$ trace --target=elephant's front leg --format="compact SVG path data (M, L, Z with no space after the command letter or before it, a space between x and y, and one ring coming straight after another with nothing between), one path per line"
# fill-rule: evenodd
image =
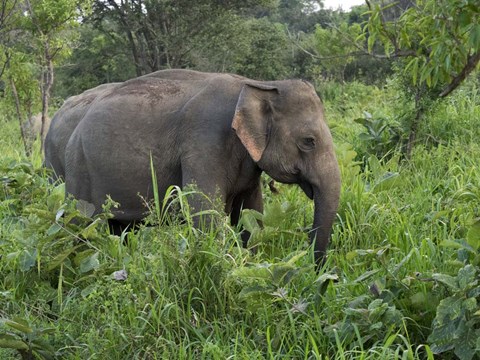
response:
M238 225L239 220L242 209L251 209L263 213L263 204L262 191L260 182L255 186L255 187L236 196L233 201L230 217L231 217L231 224L234 226ZM251 234L247 231L243 230L241 234L242 242L244 247L246 248Z

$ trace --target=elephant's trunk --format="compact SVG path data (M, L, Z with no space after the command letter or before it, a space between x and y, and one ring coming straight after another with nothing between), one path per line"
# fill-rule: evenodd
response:
M331 230L336 214L339 202L341 185L340 176L338 165L334 154L332 154L327 162L329 164L327 167L325 161L322 165L322 169L319 183L312 186L313 188L313 195L315 208L314 213L313 226L310 235L311 239L314 244L314 255L317 266L321 266L323 263L330 237Z

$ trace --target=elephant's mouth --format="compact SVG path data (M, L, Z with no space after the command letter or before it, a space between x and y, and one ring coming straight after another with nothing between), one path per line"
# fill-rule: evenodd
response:
M313 199L314 192L313 189L312 185L308 182L306 181L302 181L298 184L307 196L308 198Z

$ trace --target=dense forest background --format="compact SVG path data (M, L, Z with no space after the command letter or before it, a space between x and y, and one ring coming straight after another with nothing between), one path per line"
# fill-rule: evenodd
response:
M239 1L201 0L197 1L145 0L92 0L88 1L66 0L2 0L0 16L0 92L2 107L7 116L18 118L20 122L41 110L44 125L49 113L49 106L58 107L65 98L102 83L121 81L157 70L169 68L186 68L214 72L230 72L261 80L300 78L312 81L322 94L322 84L333 82L342 83L355 81L381 86L393 78L406 102L406 108L413 108L402 123L407 139L404 151L409 154L416 139L416 130L423 114L434 100L447 96L474 71L480 59L480 26L478 22L479 6L474 0L452 1L371 0L348 11L324 9L322 1L304 0L257 0Z
M320 0L0 0L0 359L340 359L451 359L472 360L480 358L480 74L480 3L476 0L368 0L348 11L325 9ZM240 227L232 227L222 210L214 213L216 228L196 229L189 226L188 190L157 195L145 224L120 236L110 234L106 221L114 203L106 201L103 214L93 216L86 205L66 197L63 182L52 183L43 165L42 142L50 119L66 98L103 83L120 81L168 67L234 73L261 80L300 78L311 81L324 102L327 121L332 133L342 178L342 195L324 268L315 271L308 233L314 207L298 187L271 183L269 177L263 177L264 213L243 211L240 224L252 234L249 243L256 251L241 248ZM180 214L163 211L171 206L179 209Z
M367 19L367 6L356 7L349 13L324 9L321 1L286 0L240 1L148 1L143 0L82 2L81 8L72 0L59 3L41 1L43 9L33 1L13 2L11 13L4 13L2 45L5 50L2 65L14 72L13 67L24 66L34 82L42 70L45 45L51 47L49 56L54 63L56 75L53 94L60 99L106 82L120 81L164 68L187 68L215 72L231 72L262 80L300 77L308 80L331 79L342 81L360 80L370 83L382 82L391 71L391 62L368 57L368 52L354 54L353 42L360 33L360 27ZM48 12L64 12L56 25L37 24L60 14ZM24 8L32 10L19 17L16 13ZM29 22L30 28L21 28L24 22Z

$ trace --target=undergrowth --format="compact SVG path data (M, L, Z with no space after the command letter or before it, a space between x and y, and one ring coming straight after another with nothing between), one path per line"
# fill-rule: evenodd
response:
M439 107L423 130L437 139L448 130L448 140L418 145L408 162L395 150L385 158L365 151L370 145L355 141L363 126L353 122L366 111L376 117L393 117L387 101L375 101L377 109L369 108L367 98L381 90L365 87L360 100L344 100L341 109L334 99L349 92L349 88L331 89L325 100L336 143L342 175L342 198L325 267L316 273L307 234L313 214L313 205L297 187L278 184L279 194L273 194L265 187L265 214L245 210L241 223L251 232L250 249L242 249L239 229L231 226L222 212L212 212L215 226L198 230L188 227L189 210L185 200L193 190L176 190L172 201L164 203L161 194L152 205L152 213L144 226L119 236L111 235L106 222L113 202L107 202L104 213L92 218L87 204L65 197L63 183L50 184L38 153L26 160L21 154L14 124L3 122L0 142L4 155L0 161L0 348L0 358L75 359L266 359L433 359L436 353L445 358L475 359L480 356L480 284L480 183L478 131L480 108L477 95L461 94ZM180 210L170 215L166 226L160 207L167 203ZM445 118L463 122L447 126Z

